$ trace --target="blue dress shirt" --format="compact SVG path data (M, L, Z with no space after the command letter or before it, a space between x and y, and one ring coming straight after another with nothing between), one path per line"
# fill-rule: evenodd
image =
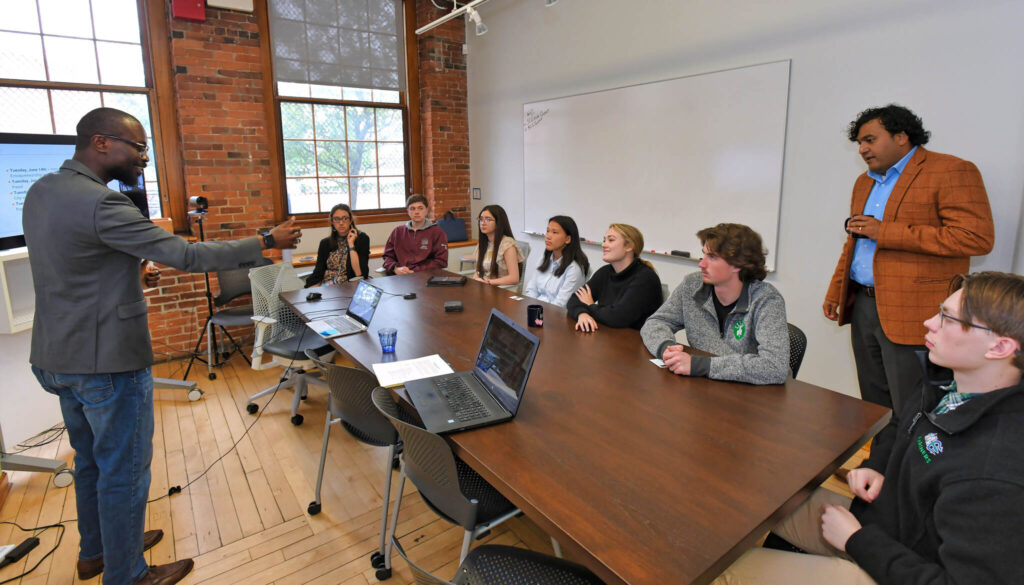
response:
M869 215L881 221L884 215L884 211L890 195L899 177L909 160L917 150L916 146L882 175L871 171L866 172L875 182L861 215ZM850 270L852 279L864 286L874 286L873 259L877 246L877 241L866 238L856 239L854 252Z

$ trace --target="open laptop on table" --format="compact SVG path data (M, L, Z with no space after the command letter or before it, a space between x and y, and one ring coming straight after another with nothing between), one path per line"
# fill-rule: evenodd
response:
M507 421L516 415L531 370L538 350L540 340L528 331L493 308L472 370L406 382L405 388L427 430L436 433L452 432Z
M324 338L331 338L350 335L366 331L383 294L381 290L362 279L358 284L351 301L344 315L328 317L311 321L306 324Z

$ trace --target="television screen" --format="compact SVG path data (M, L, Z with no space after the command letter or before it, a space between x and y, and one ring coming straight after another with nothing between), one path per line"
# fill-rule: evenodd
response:
M64 161L74 154L75 136L18 134L0 133L0 209L0 250L25 246L22 227L22 209L26 192L33 183L45 174L58 170Z
M0 133L0 216L0 250L25 246L22 225L22 209L26 193L33 183L45 174L57 171L65 160L72 158L74 152L75 136ZM125 185L113 180L108 186L124 193L149 217L144 181L140 175L138 185Z

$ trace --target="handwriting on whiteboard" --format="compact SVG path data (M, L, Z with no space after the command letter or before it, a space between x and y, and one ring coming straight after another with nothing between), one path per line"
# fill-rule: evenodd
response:
M536 110L531 109L525 112L524 131L528 131L538 125L550 111L550 109Z

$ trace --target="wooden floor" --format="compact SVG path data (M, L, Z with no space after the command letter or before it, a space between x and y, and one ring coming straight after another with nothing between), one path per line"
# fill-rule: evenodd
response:
M278 370L253 371L237 356L217 370L218 379L207 381L205 368L191 376L207 394L199 402L188 402L183 392L156 390L151 499L166 494L169 486L196 481L181 493L149 504L147 529L162 528L166 537L145 555L152 565L193 556L197 566L182 584L330 584L361 585L378 583L368 558L378 545L386 448L372 448L355 441L337 426L333 426L323 489L322 513L309 517L306 507L313 499L323 431L326 390L314 386L300 409L306 420L298 428L289 422L292 392L281 391L258 421L244 411L248 395L277 383ZM440 576L449 578L455 573L463 531L441 519L422 502L411 483L407 482L397 533L411 559ZM73 520L77 516L73 488L55 488L48 474L9 472L12 488L0 512L0 519L29 527ZM57 551L29 575L16 582L25 585L68 585L79 582L75 573L79 539L76 524L70 522ZM480 541L521 546L551 552L549 539L526 518L514 518ZM0 571L1 582L36 564L56 543L57 529L39 535L41 544L23 560ZM31 450L26 455L60 458L70 465L73 454L64 435L58 442ZM406 564L396 555L391 583L398 585L414 582ZM27 535L9 525L0 525L0 545L20 543ZM157 365L156 376L181 378L182 363ZM392 473L393 486L397 485L398 471ZM87 583L99 584L98 576Z
M386 449L364 446L336 426L332 430L320 515L309 516L305 509L313 499L326 405L326 390L315 386L300 410L306 420L298 428L289 423L291 391L281 391L258 420L244 411L248 395L277 383L278 370L253 371L237 356L219 369L217 381L207 381L204 368L191 376L207 394L199 402L188 402L183 392L156 390L151 499L166 494L169 486L195 482L181 493L149 504L147 528L163 528L166 537L146 555L152 565L193 556L196 569L181 583L198 585L323 584L366 585L377 583L368 556L377 548ZM450 578L456 570L462 530L437 518L408 482L397 532L411 559L440 576ZM77 517L73 488L55 488L47 474L10 472L12 488L0 512L0 518L27 527L70 521ZM74 572L79 540L76 525L70 522L57 551L17 584L27 585L67 585L80 582ZM527 518L516 518L499 527L482 541L551 551L549 539ZM0 582L36 564L56 543L57 531L52 529L40 534L41 543L27 558L0 571ZM71 464L72 452L64 435L59 441L24 454L59 458ZM391 584L406 584L414 582L405 562L396 557ZM27 535L8 525L0 525L0 544L20 543ZM180 378L182 363L170 363L155 367L156 376ZM841 492L846 488L833 479L826 485Z

